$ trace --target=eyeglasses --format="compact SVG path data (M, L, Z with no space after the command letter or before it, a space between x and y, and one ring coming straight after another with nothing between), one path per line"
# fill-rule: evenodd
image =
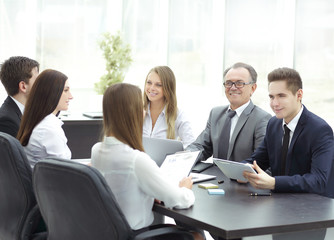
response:
M234 85L237 88L242 88L246 85L249 85L254 83L252 82L247 83L240 81L233 82L231 81L227 81L223 83L224 87L226 88L230 88Z

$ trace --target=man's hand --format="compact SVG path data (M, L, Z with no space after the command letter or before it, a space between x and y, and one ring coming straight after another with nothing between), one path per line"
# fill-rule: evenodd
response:
M257 165L256 161L254 161L252 167L256 170L258 174L245 171L243 172L243 176L248 180L253 187L260 189L269 189L273 190L275 187L275 179L276 178L272 177L265 172Z

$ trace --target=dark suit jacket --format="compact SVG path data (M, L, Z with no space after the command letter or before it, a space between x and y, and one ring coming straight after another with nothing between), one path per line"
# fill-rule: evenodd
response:
M282 124L283 119L278 119L274 117L269 120L265 137L261 144L247 161L251 163L255 159L262 170L265 170L271 167L272 174L275 178L275 192L307 192L316 193L332 197L334 192L333 186L334 182L332 167L333 167L334 151L334 145L333 132L330 126L322 119L316 115L308 111L304 105L304 108L297 125L288 150L286 161L286 176L280 176L281 153L283 133ZM331 183L327 187L327 182Z
M250 157L254 150L259 146L263 139L268 121L272 117L269 113L256 106L250 101L249 105L244 110L240 116L231 137L227 158L236 161L241 161ZM212 109L205 129L198 137L195 142L189 145L186 150L194 151L199 150L201 151L198 160L205 160L212 156L216 158L218 157L218 150L220 137L227 115L228 106L221 106Z
M16 136L18 132L21 120L22 114L19 108L12 98L8 96L5 100L0 109L0 132L4 132L11 135L11 136L16 137Z

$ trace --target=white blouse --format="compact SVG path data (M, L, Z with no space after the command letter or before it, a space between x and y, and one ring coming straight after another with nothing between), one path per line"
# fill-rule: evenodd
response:
M37 124L33 130L28 143L24 148L26 154L32 168L40 160L51 157L55 157L67 159L71 159L71 152L67 145L67 139L64 132L62 128L63 122L57 117L52 113L47 116L38 124Z
M113 137L106 137L103 142L96 143L92 148L91 162L93 167L97 168L105 178L113 193L123 213L132 229L136 230L150 225L154 219L152 210L154 199L162 200L168 208L187 208L194 204L195 198L192 190L184 187L181 188L168 181L161 170L151 158L145 153L132 148Z
M148 110L145 115L144 119L143 130L143 136L146 137L165 139L167 138L167 124L166 120L165 107L158 117L153 129L152 128L152 120L150 110L150 106L148 106ZM185 148L197 139L194 136L191 124L184 112L178 109L177 117L175 121L175 139L179 138L183 143L184 148Z

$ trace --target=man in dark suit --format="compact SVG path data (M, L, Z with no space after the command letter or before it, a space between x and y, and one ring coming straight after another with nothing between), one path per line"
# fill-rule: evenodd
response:
M224 71L224 80L225 94L230 103L228 106L220 106L212 109L205 129L198 137L195 141L186 148L192 151L201 150L198 160L205 160L210 157L226 159L237 161L241 161L251 156L254 150L259 146L263 139L267 123L271 115L253 104L251 97L257 87L256 83L257 79L257 73L253 67L244 63L237 63ZM227 115L232 111L234 116L230 117ZM226 128L226 121L230 121L230 125Z
M259 174L244 172L244 175L255 188L266 189L270 189L276 192L307 192L319 194L334 198L334 190L333 186L334 182L333 173L334 145L333 132L330 126L322 119L309 111L302 103L303 92L302 87L302 81L298 72L289 68L279 68L268 74L268 85L270 101L270 105L276 116L269 120L265 137L261 144L246 162L253 163L254 168ZM272 177L263 171L271 167Z
M10 58L1 64L0 75L1 81L7 92L8 96L5 100L0 109L0 131L4 132L16 137L19 127L25 104L29 93L32 86L34 82L37 77L39 70L39 63L36 61L26 57L16 56Z

